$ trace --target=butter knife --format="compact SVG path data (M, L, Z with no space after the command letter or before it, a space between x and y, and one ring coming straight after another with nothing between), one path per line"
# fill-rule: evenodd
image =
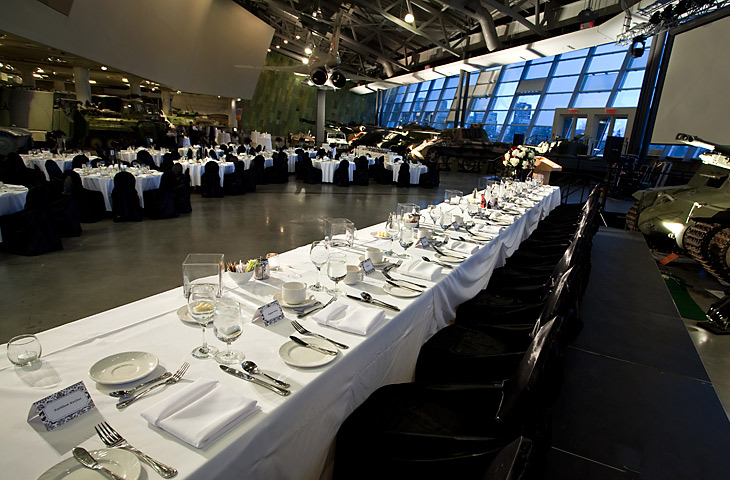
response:
M373 298L370 300L348 294L347 295L348 298L373 305L379 306L391 309L395 311L400 311L399 307L389 304Z
M290 395L290 391L273 385L259 379L251 376L244 372L224 365L219 365L220 368L225 372L229 374L248 381L261 386L269 389L280 395L285 396Z
M338 352L320 347L316 345L306 342L299 338L292 335L289 338L296 343L300 345L311 349L324 354L329 355L336 356Z
M312 313L323 309L330 305L331 303L335 301L337 297L333 296L327 303L323 305L321 303L320 305L298 313L297 318L302 318Z
M387 283L395 287L410 290L414 292L420 293L424 292L421 290L397 283L393 281L386 279L386 283Z
M113 472L107 468L101 465L88 451L81 447L75 447L72 451L73 456L85 467L93 470L97 470L105 473L106 475L115 480L124 480L123 478L117 475Z
M416 283L408 280L402 279L396 279L394 278L385 271L381 272L383 273L384 277L390 280L404 283L408 283L417 287L423 288L424 289L428 288L427 286Z

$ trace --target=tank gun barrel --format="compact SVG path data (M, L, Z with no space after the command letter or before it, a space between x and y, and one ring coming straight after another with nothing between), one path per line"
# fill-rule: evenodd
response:
M684 133L679 133L676 135L676 139L686 144L707 149L730 157L730 146L724 145L720 145L703 139L697 136Z

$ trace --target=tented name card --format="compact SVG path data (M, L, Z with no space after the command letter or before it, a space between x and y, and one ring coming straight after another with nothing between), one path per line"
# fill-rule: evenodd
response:
M262 321L265 326L269 326L284 318L283 312L279 302L276 300L268 304L259 307L253 317L253 322Z
M82 381L77 383L44 398L38 401L34 402L33 406L48 432L80 416L94 408L95 405L87 389Z
M428 248L430 244L429 243L428 239L425 237L421 237L419 240L420 246L423 248Z
M366 259L360 263L360 265L365 275L369 275L374 272L375 272L375 268L373 263L371 259L369 258Z
M452 224L453 227L455 231L459 231L460 229L459 225L457 221L454 221Z

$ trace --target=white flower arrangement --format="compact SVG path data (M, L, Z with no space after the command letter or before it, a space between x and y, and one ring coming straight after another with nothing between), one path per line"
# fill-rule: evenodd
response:
M523 145L519 145L511 148L504 156L502 161L503 165L509 169L515 169L519 168L523 170L530 170L534 168L535 164L535 149L531 147Z

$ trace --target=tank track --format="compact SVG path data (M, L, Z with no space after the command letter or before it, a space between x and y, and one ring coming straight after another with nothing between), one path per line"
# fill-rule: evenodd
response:
M717 278L730 283L730 268L727 264L726 259L727 252L730 245L730 227L709 223L699 222L691 225L685 232L683 244L689 255L696 260L711 274Z
M627 213L625 219L626 223L625 227L627 230L636 231L638 230L638 223L639 211L638 213L639 202L635 202L630 208Z

